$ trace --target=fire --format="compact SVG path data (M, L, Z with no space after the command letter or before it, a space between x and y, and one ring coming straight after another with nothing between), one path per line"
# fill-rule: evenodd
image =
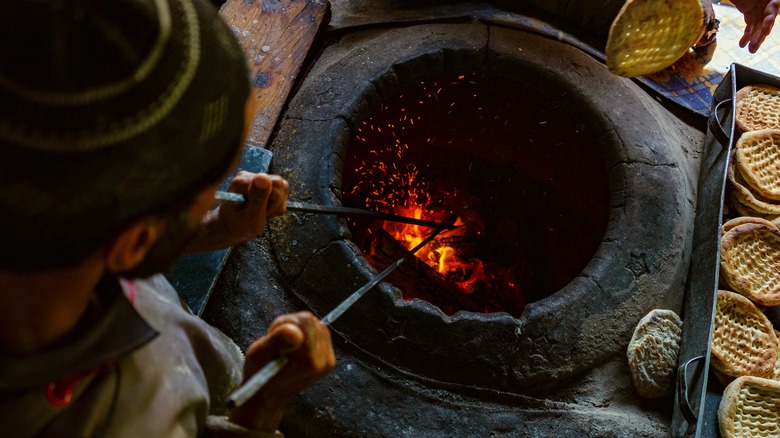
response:
M352 132L347 152L341 158L341 187L330 187L336 194L340 188L344 205L365 208L432 221L464 225L442 233L411 261L392 274L388 282L400 290L404 298L425 300L450 315L462 310L476 312L506 312L519 318L527 303L554 293L578 275L600 243L608 218L608 180L600 175L603 166L585 124L570 97L533 81L517 81L481 70L446 75L406 85L398 92L384 97L366 118L350 127ZM412 248L433 230L425 227L349 218L352 240L375 268L382 269L399 258L404 248ZM524 102L538 102L531 107Z
M440 274L452 280L467 292L470 292L470 287L480 280L486 280L482 262L475 258L464 257L456 247L447 243L470 238L469 226L458 216L452 223L458 228L443 231L430 243L417 252L416 256ZM420 219L448 223L452 222L447 212L431 208L430 196L420 191L421 186L416 179L419 175L415 168L399 179L407 185L397 186L399 191L406 192L387 197L393 201L398 198L404 198L403 203L386 202L381 198L368 199L366 203L373 203L375 208L395 214ZM391 222L384 222L382 228L408 249L415 248L432 230L424 226ZM387 169L383 164L376 169Z
M487 281L482 261L467 255L453 242L470 241L479 230L447 209L441 199L433 201L430 188L415 165L404 160L410 141L429 143L436 139L424 134L425 128L414 122L424 122L425 118L412 112L403 102L407 100L402 93L399 97L401 104L397 117L382 122L372 117L362 123L357 130L356 139L365 143L368 133L382 133L383 137L372 134L373 138L385 138L386 142L374 143L367 153L377 159L361 162L354 172L365 177L351 190L352 197L361 193L365 200L365 205L376 210L421 219L454 224L460 227L442 232L431 243L417 252L416 256L449 280L453 281L467 292L478 281ZM382 227L408 250L421 242L432 230L423 226L384 222ZM438 82L427 83L421 82L424 94L411 102L422 105L441 104L451 109L456 102L449 99ZM457 198L457 193L437 193L438 197L446 199ZM383 103L379 109L380 113L390 110ZM466 75L459 75L455 84L465 79Z

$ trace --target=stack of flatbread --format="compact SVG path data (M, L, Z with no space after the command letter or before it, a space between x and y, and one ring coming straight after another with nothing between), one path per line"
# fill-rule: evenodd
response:
M780 225L780 149L780 89L766 85L750 85L740 89L736 94L735 115L735 123L741 136L736 142L732 152L728 172L730 205L739 216L761 217Z
M721 232L721 252L720 269L722 290L718 291L711 347L711 363L722 382L727 383L718 413L719 428L723 437L780 437L780 343L777 332L762 310L780 304L780 182L780 89L763 85L753 85L740 89L736 97L736 124L741 135L733 149L728 172L731 206L739 216L724 223Z
M780 130L768 129L745 132L735 144L728 172L732 205L739 215L757 217L780 223Z
M715 321L712 338L711 353L711 363L717 374L733 380L726 386L718 411L718 422L721 435L726 438L745 437L780 437L780 349L777 332L773 330L771 322L752 301L737 293L719 289L716 304Z

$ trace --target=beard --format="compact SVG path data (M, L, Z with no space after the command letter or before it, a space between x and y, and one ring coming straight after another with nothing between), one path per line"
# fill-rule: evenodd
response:
M187 215L187 211L182 211L173 215L165 230L165 232L157 241L152 244L143 260L136 266L128 270L118 273L121 277L130 278L145 278L166 271L172 267L184 251L185 247L190 243L197 234L200 224L192 224Z

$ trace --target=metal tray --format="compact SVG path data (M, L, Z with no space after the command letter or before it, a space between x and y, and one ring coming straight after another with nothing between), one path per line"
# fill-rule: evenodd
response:
M717 419L717 412L724 387L714 377L710 378L710 347L714 315L714 304L718 286L720 250L720 228L724 220L724 203L726 199L726 185L730 151L736 141L733 104L737 90L747 85L762 84L780 87L780 79L738 64L732 64L724 79L713 94L712 108L708 123L704 160L700 172L690 267L682 318L683 322L682 345L678 360L677 386L671 431L673 437L720 437ZM774 310L767 314L778 328L778 312Z

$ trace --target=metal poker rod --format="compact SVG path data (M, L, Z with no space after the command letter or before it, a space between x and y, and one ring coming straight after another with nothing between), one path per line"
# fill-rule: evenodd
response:
M443 228L436 228L425 239L394 262L388 266L381 272L350 295L320 320L327 325L330 325L354 304L358 300L400 265L411 258L417 252L431 241L441 232ZM232 408L240 406L255 394L289 362L288 356L282 356L265 365L261 370L256 373L245 383L230 395L227 401L227 407Z
M381 212L366 209L334 206L328 206L298 202L294 201L287 201L287 210L300 212L320 214L331 214L343 217L370 217L376 219L423 226L433 228L448 229L457 228L457 226L438 222ZM219 191L216 194L215 199L220 202L242 204L246 202L245 197L239 193Z

